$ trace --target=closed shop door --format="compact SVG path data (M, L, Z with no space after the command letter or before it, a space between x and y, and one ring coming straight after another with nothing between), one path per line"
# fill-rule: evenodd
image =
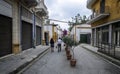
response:
M40 45L41 43L41 27L37 26L36 27L36 45Z
M32 48L32 24L22 21L22 50L26 50L27 49Z
M80 43L87 43L87 34L81 34L80 37Z
M49 45L49 36L48 32L45 32L44 36L45 34L44 38L45 36L45 41L46 45ZM55 37L53 37L54 39L55 41Z
M8 17L0 15L0 57L7 55L12 53L12 19Z

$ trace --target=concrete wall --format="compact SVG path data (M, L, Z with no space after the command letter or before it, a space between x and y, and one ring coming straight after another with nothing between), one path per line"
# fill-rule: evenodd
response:
M12 17L12 5L9 4L3 0L0 0L0 14L10 17Z

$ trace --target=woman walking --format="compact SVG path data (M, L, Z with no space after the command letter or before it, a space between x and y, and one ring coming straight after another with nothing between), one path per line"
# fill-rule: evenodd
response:
M50 41L51 48L51 52L54 52L54 41L52 37Z

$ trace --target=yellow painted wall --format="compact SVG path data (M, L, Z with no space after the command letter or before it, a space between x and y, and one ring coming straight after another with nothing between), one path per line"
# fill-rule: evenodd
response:
M55 42L57 41L57 33L55 31L56 27L54 26L52 26L52 32L53 36L52 36Z
M107 17L95 22L91 24L92 26L93 27L106 23L111 21L120 20L120 0L105 0L106 2L105 1L105 6L108 6L109 8L110 15ZM93 3L92 10L95 9L96 12L100 10L100 0L97 0L95 3L94 5Z
M54 26L52 26L52 37L54 40L53 36L54 38Z
M96 1L92 6L92 10L95 9L95 11L99 10L100 6L100 0L96 0Z

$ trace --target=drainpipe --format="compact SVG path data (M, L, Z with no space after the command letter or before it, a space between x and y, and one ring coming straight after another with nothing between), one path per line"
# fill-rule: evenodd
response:
M41 31L42 35L41 33L42 37L41 35L42 42L42 46L43 45L45 44L44 33L44 28L43 24L44 22L44 18L42 17L41 25L42 29L41 27L42 30Z
M21 50L19 51L22 51L22 6L20 1L19 6L19 12L20 20L19 18L20 28L20 46Z
M32 44L33 43L32 47L35 48L36 48L36 27L35 22L36 18L35 20L35 13L33 9L32 13L33 11L33 25L32 30L33 28L32 32L33 30L32 34L33 32L33 37L32 42L33 40Z

